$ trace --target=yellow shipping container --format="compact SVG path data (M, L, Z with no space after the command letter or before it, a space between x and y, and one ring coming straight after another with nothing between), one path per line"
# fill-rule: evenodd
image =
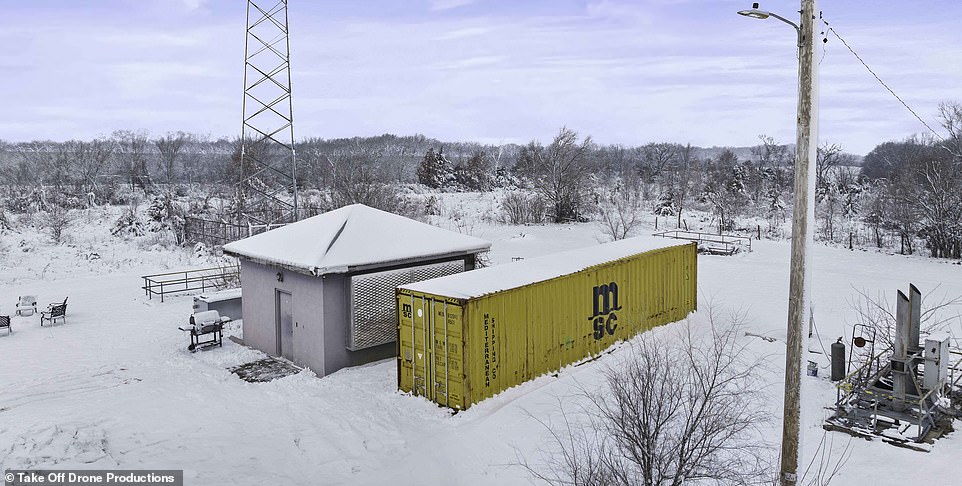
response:
M617 341L626 340L655 326L680 320L696 309L697 256L695 243L657 242L647 239L635 238L482 269L402 286L397 289L398 331L398 389L423 396L443 406L461 410L516 385L600 353Z

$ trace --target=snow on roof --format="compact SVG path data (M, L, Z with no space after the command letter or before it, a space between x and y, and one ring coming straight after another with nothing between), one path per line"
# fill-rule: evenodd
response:
M489 249L491 242L450 231L360 204L353 204L225 245L224 252L258 261L309 270L314 275L346 272L355 267L423 259L439 256L474 253Z
M489 267L401 286L403 289L460 299L469 299L558 277L575 273L588 268L649 251L690 244L686 241L670 240L663 241L649 237L637 237L600 245L552 254L540 257Z
M235 288L205 293L195 298L197 300L210 303L242 298L242 288Z

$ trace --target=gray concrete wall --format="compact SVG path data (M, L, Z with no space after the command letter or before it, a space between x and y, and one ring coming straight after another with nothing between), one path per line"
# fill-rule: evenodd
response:
M292 311L294 323L293 338L293 360L295 364L309 368L320 376L324 376L324 327L322 319L324 309L322 279L294 272L278 267L241 260L241 278L244 295L242 302L244 340L245 344L265 352L273 356L277 356L276 290L288 291L292 297ZM278 271L283 274L283 282L277 280Z
M242 299L243 334L244 344L276 356L277 347L275 321L275 307L273 289L274 274L269 267L241 259L241 284L246 298Z

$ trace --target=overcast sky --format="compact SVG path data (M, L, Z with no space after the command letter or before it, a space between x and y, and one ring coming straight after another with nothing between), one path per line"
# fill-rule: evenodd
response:
M720 0L293 0L289 1L296 138L420 133L445 140L473 140L492 143L549 140L563 124L602 143L641 144L652 141L689 142L699 146L756 144L758 134L767 134L786 144L794 141L797 72L793 29L781 22L752 20L734 14L752 2ZM3 114L0 118L0 140L92 138L120 129L148 129L154 135L181 129L214 137L239 135L246 0L0 0L0 74ZM824 16L894 90L935 128L938 102L962 99L962 3L958 0L820 0ZM851 152L863 154L881 142L923 132L925 128L873 79L833 35L821 53L821 142L838 143ZM769 0L760 7L796 19L799 1Z

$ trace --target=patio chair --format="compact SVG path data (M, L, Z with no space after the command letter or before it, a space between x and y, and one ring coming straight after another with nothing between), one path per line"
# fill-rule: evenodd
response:
M24 295L19 297L19 300L16 306L16 315L21 316L30 316L37 312L37 301L36 296L30 295Z
M47 310L41 312L40 320L42 327L45 320L53 324L59 319L63 320L64 323L67 305L67 299L66 297L62 303L55 303L49 304Z
M0 315L0 329L5 329L8 335L13 333L12 332L11 320L10 316Z

